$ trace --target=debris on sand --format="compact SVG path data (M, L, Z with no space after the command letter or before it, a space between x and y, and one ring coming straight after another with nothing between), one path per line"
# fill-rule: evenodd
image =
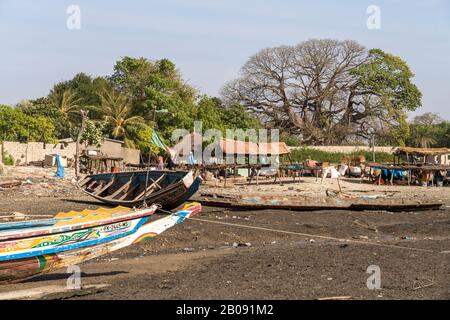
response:
M15 220L23 220L27 218L26 215L20 212L13 212L12 215L13 216Z
M23 220L28 219L28 215L25 214L20 212L14 212L9 215L4 216L0 216L3 220L9 220L11 219L16 220Z
M319 298L316 300L348 300L352 299L352 296L335 296L333 297L327 297Z
M65 299L70 298L76 296L83 296L100 292L102 292L105 288L110 286L110 284L95 284L84 286L79 289L71 289L66 286L52 285L39 287L35 288L2 293L0 295L0 299L5 300L23 300L46 299Z
M232 246L235 248L242 247L250 247L253 245L249 242L245 242L247 243L241 242L234 242Z
M1 181L0 184L0 188L6 189L8 188L12 188L18 186L20 186L22 184L21 181L17 180L8 180L4 181Z

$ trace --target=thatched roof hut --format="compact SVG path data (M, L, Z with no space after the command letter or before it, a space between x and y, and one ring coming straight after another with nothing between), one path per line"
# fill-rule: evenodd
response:
M403 147L399 147L393 152L398 155L402 154L406 154L420 156L431 156L442 155L446 155L450 154L450 149L446 148L423 148Z

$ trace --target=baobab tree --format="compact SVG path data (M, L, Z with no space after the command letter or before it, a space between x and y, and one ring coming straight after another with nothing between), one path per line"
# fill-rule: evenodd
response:
M374 132L389 132L401 138L407 124L405 111L414 110L421 105L421 93L411 81L413 75L406 63L399 58L377 49L368 50L354 41L320 40L312 39L295 46L285 46L265 49L250 58L242 68L239 78L227 84L222 91L223 99L229 103L240 103L249 111L258 116L267 127L278 128L291 134L301 134L303 143L316 144L334 144L359 138L370 139Z

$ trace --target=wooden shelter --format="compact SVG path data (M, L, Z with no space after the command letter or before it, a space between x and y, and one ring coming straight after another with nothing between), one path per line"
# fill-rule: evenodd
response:
M446 148L422 148L402 147L398 147L394 152L394 164L399 164L403 163L412 164L420 164L443 165L448 165L449 164L450 149Z
M219 147L223 154L228 156L232 155L237 156L278 156L289 155L290 151L287 145L283 142L258 143L242 141L230 139L221 138L219 141Z
M99 155L89 155L85 154L80 157L85 173L95 173L114 172L118 172L122 170L124 166L123 158L119 157L115 157Z

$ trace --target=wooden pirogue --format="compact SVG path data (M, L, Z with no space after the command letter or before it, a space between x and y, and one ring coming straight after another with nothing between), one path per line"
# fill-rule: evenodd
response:
M113 205L131 207L138 207L144 203L153 204L159 204L164 210L171 210L176 208L188 200L191 196L195 194L200 187L201 181L201 177L195 177L193 171L135 171L115 173L106 173L87 176L77 184L84 192L98 200Z
M275 196L251 194L243 195L223 195L211 193L202 193L192 198L193 201L199 202L206 206L224 207L228 208L246 210L279 209L298 211L331 210L374 210L397 211L412 211L423 210L438 209L444 204L439 202L427 202L412 198L384 198L367 196L357 197L345 197L337 195L333 196L307 196L303 195L293 196Z
M154 205L148 208L137 210L121 207L110 209L86 210L75 212L59 213L53 219L30 221L23 223L0 223L0 282L12 282L25 279L80 263L112 252L155 236L201 211L201 205L197 203L187 204L180 212L164 216L154 214L158 207Z

